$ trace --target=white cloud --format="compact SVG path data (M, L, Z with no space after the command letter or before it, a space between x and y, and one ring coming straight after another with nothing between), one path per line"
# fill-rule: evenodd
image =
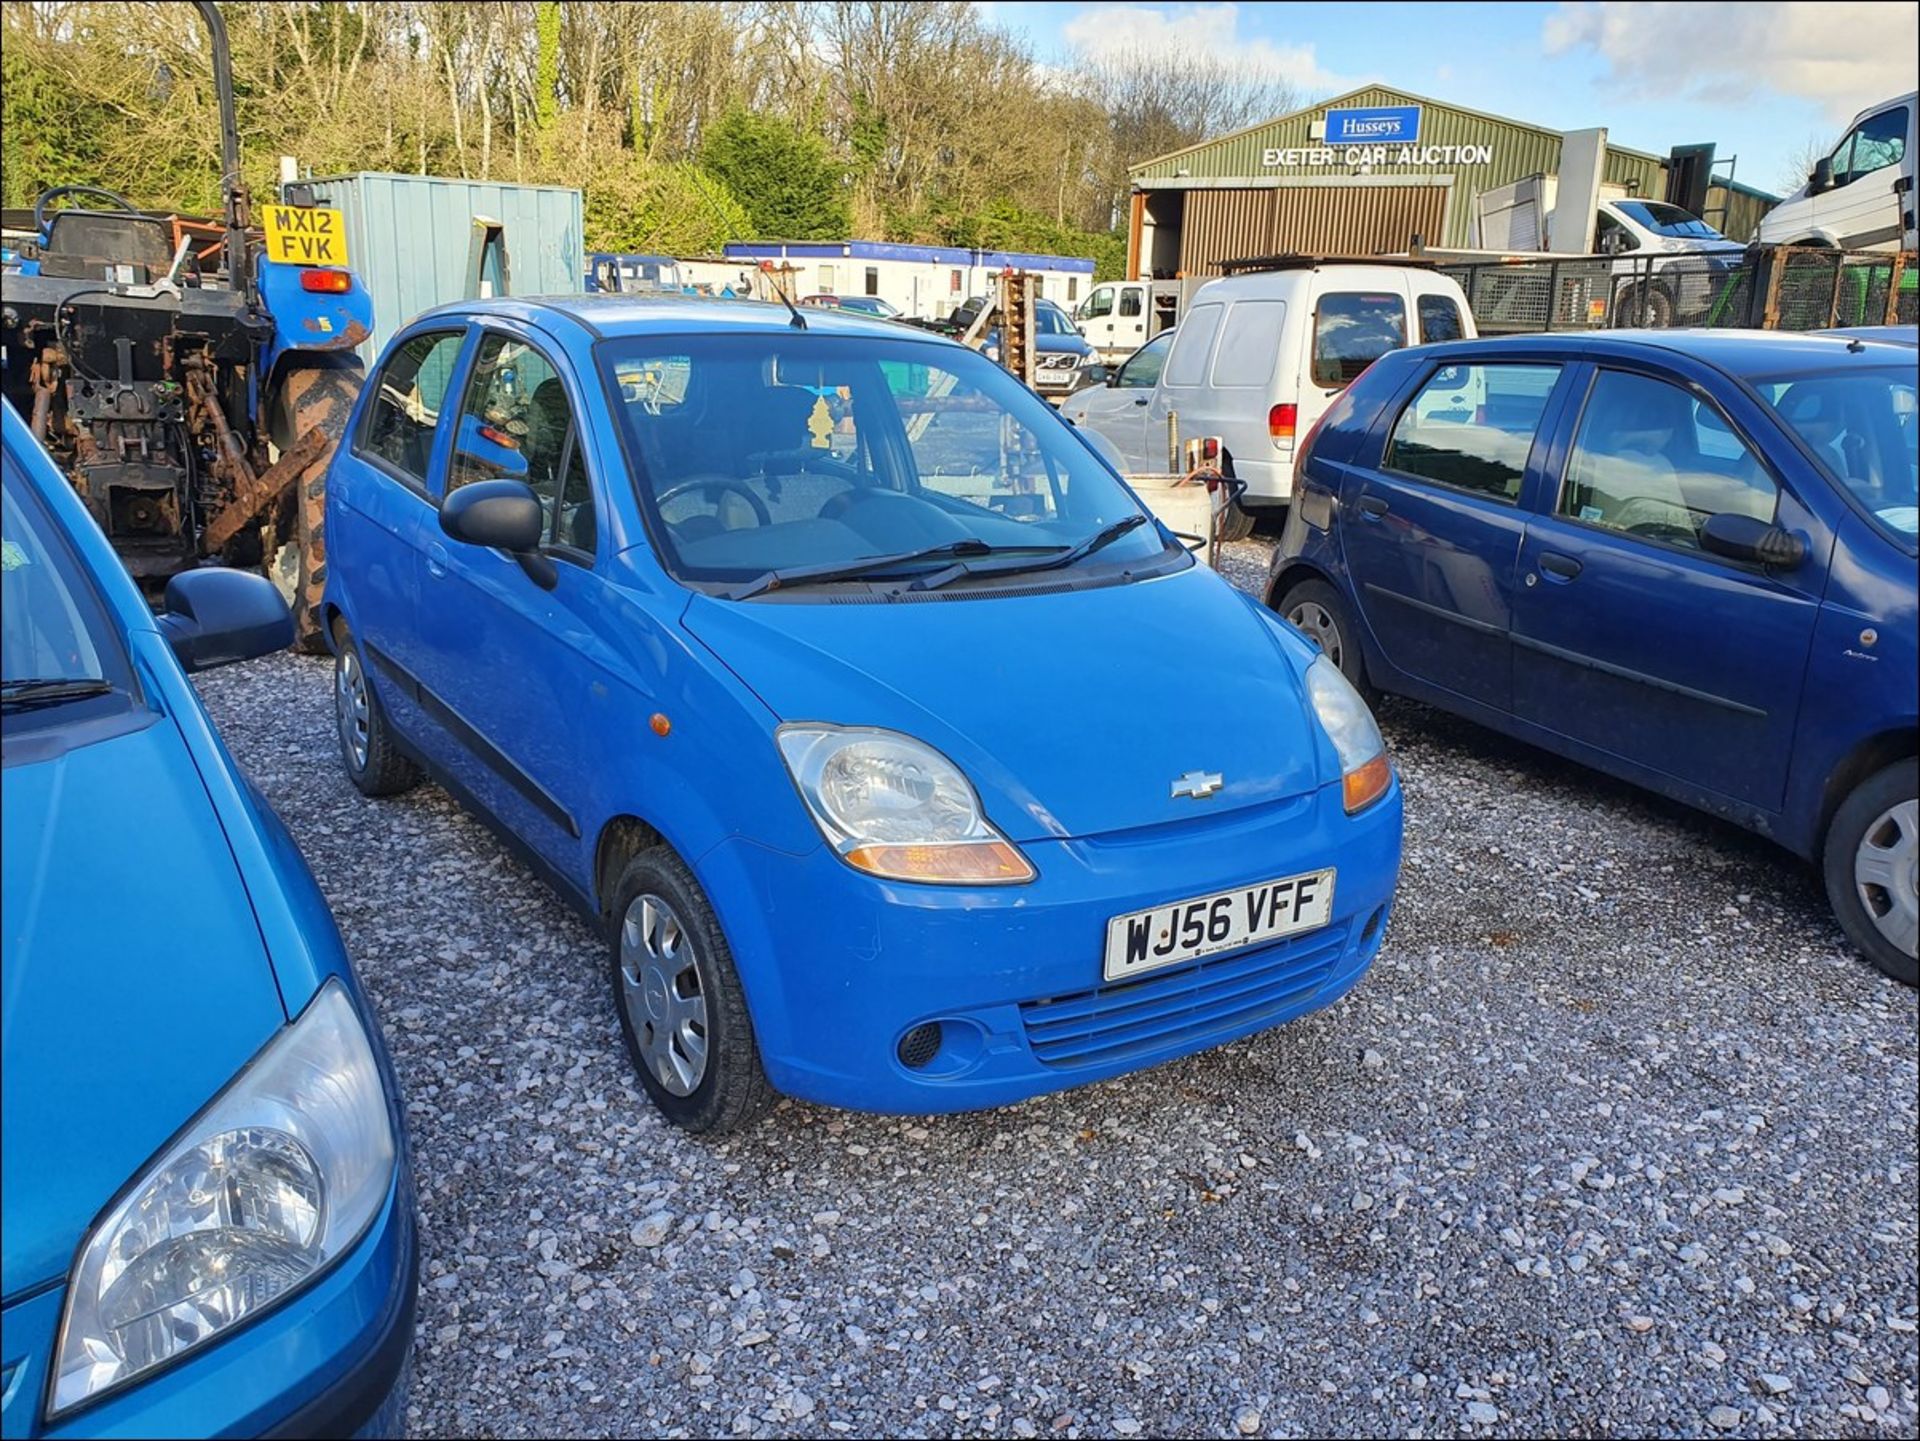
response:
M1144 52L1173 58L1182 53L1206 55L1243 69L1284 80L1304 96L1326 95L1353 87L1360 82L1322 69L1313 44L1278 44L1263 38L1242 36L1239 31L1240 6L1233 3L1205 3L1161 6L1104 3L1085 6L1061 27L1067 46L1088 60Z
M1623 3L1619 0L1591 0L1563 4L1545 20L1541 42L1550 55L1590 48L1608 64L1610 79L1628 96L1678 98L1730 103L1778 93L1814 101L1837 122L1880 100L1915 89L1920 53L1920 6L1859 0L1795 0L1761 6L1745 3Z

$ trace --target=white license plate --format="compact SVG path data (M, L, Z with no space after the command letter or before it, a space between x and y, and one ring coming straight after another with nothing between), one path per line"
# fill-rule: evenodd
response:
M1110 981L1322 927L1330 922L1336 871L1328 868L1118 916L1109 920L1103 971L1104 980Z

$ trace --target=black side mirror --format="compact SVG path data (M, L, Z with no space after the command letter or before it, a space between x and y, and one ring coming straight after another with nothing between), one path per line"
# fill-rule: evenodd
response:
M277 588L261 574L234 569L211 567L181 572L170 579L164 593L164 610L156 622L183 668L190 673L258 657L289 648L294 642L294 623L288 607Z
M522 481L502 479L476 482L459 487L445 498L438 513L441 530L453 539L466 544L509 552L538 584L550 589L558 577L553 562L539 550L547 523L539 497Z
M1834 188L1833 164L1830 157L1818 160L1810 178L1811 193L1819 194Z
M1102 384L1108 387L1117 387L1120 379L1120 368L1101 367L1102 373L1100 380Z
M1113 372L1106 364L1096 364L1081 367L1080 384L1084 386L1103 385L1110 383Z
M1753 517L1734 513L1720 513L1710 517L1700 531L1700 542L1704 551L1727 558L1777 569L1789 570L1797 567L1806 559L1807 547L1801 537L1785 529Z

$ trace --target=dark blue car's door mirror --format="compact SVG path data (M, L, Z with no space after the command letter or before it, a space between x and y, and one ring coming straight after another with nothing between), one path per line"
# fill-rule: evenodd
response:
M452 491L442 503L439 514L440 528L450 537L465 544L501 550L513 555L530 577L545 588L551 588L558 576L552 561L540 549L546 526L546 516L539 498L529 485L517 480L502 479L469 483Z
M183 668L190 673L262 656L290 647L294 640L294 622L285 600L271 582L255 572L211 567L178 573L166 584L164 610L156 622Z
M1806 557L1806 543L1793 532L1750 516L1734 513L1720 513L1710 517L1700 531L1700 544L1707 552L1727 558L1777 569L1791 569L1800 565Z

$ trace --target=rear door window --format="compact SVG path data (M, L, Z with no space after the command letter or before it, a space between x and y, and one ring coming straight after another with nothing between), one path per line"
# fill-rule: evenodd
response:
M1452 364L1439 367L1414 396L1396 422L1382 465L1390 470L1509 503L1517 502L1533 441L1559 373L1558 365L1497 364L1477 365Z
M1317 386L1340 389L1358 377L1376 358L1408 344L1406 305L1402 296L1383 292L1326 292L1320 296L1315 317L1312 357L1312 377Z
M1176 332L1174 347L1165 371L1165 384L1171 387L1196 386L1202 383L1206 373L1206 365L1225 307L1219 304L1197 305Z
M1272 376L1286 313L1286 303L1281 300L1247 300L1236 303L1229 310L1212 366L1212 385L1216 388L1264 388Z
M465 334L464 330L417 334L389 356L377 376L358 451L424 491L438 423Z

